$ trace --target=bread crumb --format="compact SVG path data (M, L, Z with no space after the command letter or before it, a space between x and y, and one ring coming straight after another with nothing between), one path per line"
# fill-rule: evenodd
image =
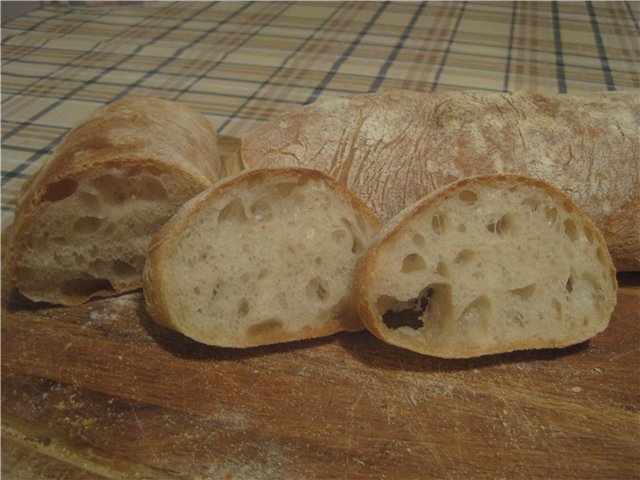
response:
M582 388L578 386L576 386L571 388L571 391L575 393L580 393L582 390Z

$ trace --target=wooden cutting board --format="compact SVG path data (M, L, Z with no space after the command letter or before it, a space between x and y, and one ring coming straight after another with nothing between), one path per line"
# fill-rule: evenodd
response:
M302 479L635 478L640 478L640 274L621 274L617 306L607 330L588 342L565 349L522 352L463 360L444 360L419 355L384 344L366 332L337 334L327 338L242 350L204 346L154 324L145 311L140 291L75 307L55 307L29 302L2 278L2 479ZM237 141L225 138L225 155L236 159Z

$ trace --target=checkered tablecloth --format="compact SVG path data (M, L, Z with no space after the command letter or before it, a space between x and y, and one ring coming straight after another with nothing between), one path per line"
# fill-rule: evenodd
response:
M68 130L99 107L127 95L151 95L184 102L203 112L223 135L241 136L264 121L317 99L389 88L400 88L424 91L475 89L498 91L526 90L564 92L634 89L640 88L640 2L620 2L130 2L126 5L84 2L46 4L34 12L2 25L2 221L4 226L13 216L13 206L21 184L42 165Z

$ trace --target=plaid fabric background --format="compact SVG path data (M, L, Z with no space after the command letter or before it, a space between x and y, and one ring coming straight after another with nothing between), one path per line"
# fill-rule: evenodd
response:
M2 225L12 218L15 199L22 182L39 168L70 128L101 106L131 94L156 96L184 102L203 112L223 135L241 136L264 121L317 99L389 88L401 88L424 91L474 89L498 91L526 90L568 92L634 89L640 88L639 2L286 2L150 2L140 5L106 8L102 2L80 6L64 2L47 5L2 27Z

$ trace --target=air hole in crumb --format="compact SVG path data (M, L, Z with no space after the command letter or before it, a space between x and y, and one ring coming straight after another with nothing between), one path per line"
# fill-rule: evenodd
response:
M260 271L257 278L259 279L257 280L261 280L263 279L268 275L269 271L270 270L264 269Z
M215 299L218 295L222 282L220 281L218 281L214 286L211 292L211 299Z
M596 253L598 260L603 266L608 266L609 262L608 261L608 256L606 251L602 246L597 248Z
M464 190L459 193L459 198L465 203L471 205L475 203L477 201L478 197L476 193L470 190Z
M459 232L466 232L466 225L461 223L462 224L459 224L457 228Z
M92 180L92 184L100 194L103 200L108 203L115 204L125 201L130 195L130 182L122 179L119 179L110 174L106 174Z
M406 256L403 261L402 266L400 271L404 273L410 273L418 271L422 271L426 269L426 263L423 257L417 253L413 253Z
M307 284L305 289L307 297L312 300L323 302L329 298L329 293L328 286L327 282L319 277L313 277Z
M248 313L249 309L249 305L246 299L242 299L239 304L238 309L238 314L242 317L246 317Z
M242 202L238 197L228 203L226 206L221 209L218 218L218 222L233 222L231 223L240 222L246 222L248 218L245 212L244 207Z
M564 200L563 203L563 208L567 213L571 213L573 211L573 207L572 203L568 200Z
M98 197L90 193L86 192L79 192L77 196L77 201L79 205L83 207L87 211L94 212L100 209L100 201Z
M119 276L130 277L138 274L139 270L131 264L127 262L120 260L114 260L112 264L112 269L115 274Z
M413 235L413 243L418 247L424 247L426 243L425 237L422 235L418 233L417 233Z
M489 324L489 317L492 308L489 298L485 295L481 295L471 302L464 310L458 319L458 325L462 331L469 333L470 330L479 330L485 333L487 332Z
M255 201L251 204L250 211L254 219L259 222L264 222L270 220L273 216L273 212L271 206L269 202L266 198L262 198Z
M102 219L96 217L90 216L85 216L79 218L74 224L72 228L75 233L86 235L96 232L102 224Z
M93 294L102 291L113 291L113 287L110 281L104 278L75 278L63 282L61 288L62 295L75 295L84 296Z
M513 231L514 223L512 214L507 213L494 222L488 224L486 227L488 231L498 234L501 237Z
M594 233L592 229L586 226L583 229L585 237L589 243L593 243L594 239Z
M510 293L518 296L525 300L529 298L534 292L536 288L536 284L535 283L527 285L521 288L520 288L509 290Z
M247 330L247 337L254 339L268 336L281 331L283 328L283 323L280 319L276 318L272 318L256 324L251 326Z
M569 293L571 293L573 290L574 281L572 275L570 275L567 280L565 286L565 290Z
M441 214L439 214L432 217L431 224L433 232L439 235L443 234L445 232L446 224L446 219L445 215Z
M387 295L382 295L378 297L376 305L385 326L391 329L406 327L416 330L424 327L430 318L434 319L440 323L444 317L450 316L452 308L451 291L450 285L443 283L433 283L422 289L416 298L406 301L402 301Z
M321 266L322 266L324 262L322 257L316 257L315 260L316 265Z
M560 302L556 299L554 299L552 303L555 311L556 311L556 315L558 320L561 320L562 318L562 306Z
M364 244L361 239L357 236L352 234L352 245L351 249L352 253L358 254L364 250Z
M286 183L279 183L275 185L275 189L278 194L282 197L286 197L289 196L296 187L296 183L288 183L284 182Z
M544 211L546 220L550 226L554 226L556 222L558 214L557 209L552 207L546 207Z
M519 311L511 309L510 309L505 312L507 316L509 322L516 325L521 328L525 327L524 315Z
M442 261L440 261L437 265L436 269L436 273L437 273L443 276L449 276L449 271L448 267L446 263Z
M578 239L577 228L575 224L571 219L568 219L564 221L564 232L572 241L576 241Z
M457 256L455 257L454 262L456 264L463 264L467 263L472 260L475 255L474 251L473 251L469 249L463 249L463 250L459 252Z
M135 193L139 198L152 201L161 200L167 197L167 191L159 179L146 175L141 175L137 180L135 184Z
M195 294L199 296L201 293L201 291L199 287L197 286L193 288L194 295Z
M534 198L526 198L526 199L522 201L522 205L526 206L527 207L532 211L534 212L538 210L540 206L540 201Z
M69 179L62 179L49 185L43 197L43 201L57 202L72 195L76 191L78 184L75 180Z
M331 235L333 239L337 242L341 241L342 240L348 236L348 232L342 229L338 229L333 231Z

